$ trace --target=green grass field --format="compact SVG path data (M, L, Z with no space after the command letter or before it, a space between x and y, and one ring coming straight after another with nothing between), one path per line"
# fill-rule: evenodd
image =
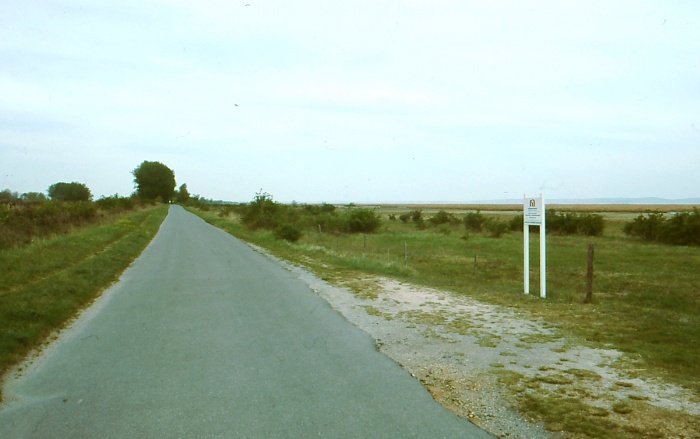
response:
M53 332L63 326L102 291L112 283L142 251L156 233L167 212L167 205L112 217L101 225L82 228L71 233L37 241L22 248L0 252L0 266L4 267L0 274L0 375L19 362L32 350L42 345Z

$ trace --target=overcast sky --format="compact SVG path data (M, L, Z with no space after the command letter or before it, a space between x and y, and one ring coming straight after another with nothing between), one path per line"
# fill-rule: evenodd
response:
M191 193L214 199L249 202L261 188L281 201L318 202L462 201L515 198L544 191L546 198L643 197L687 198L700 196L700 1L425 1L114 0L26 1L0 0L0 189L45 192L49 185L61 181L86 183L95 196L133 193L132 170L144 160L160 161L175 171L178 186L186 182Z

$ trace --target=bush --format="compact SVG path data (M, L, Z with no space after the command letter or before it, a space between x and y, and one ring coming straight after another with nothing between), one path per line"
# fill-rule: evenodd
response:
M623 230L627 235L638 237L645 240L652 241L659 241L660 239L661 227L665 221L664 214L657 212L649 213L645 216L641 214L631 222L624 225Z
M335 233L342 233L346 228L343 219L338 215L336 206L330 204L324 203L320 205L304 205L300 207L295 205L290 206L288 214L293 216L300 226L305 227L310 230L318 231L320 233L326 232Z
M372 210L364 208L354 208L347 213L346 222L347 231L350 233L373 233L381 226L381 218Z
M567 235L601 236L605 227L605 222L602 215L594 214L584 214L568 213L562 214L558 213L554 210L547 210L545 214L546 227L547 233ZM514 231L523 230L524 215L520 214L511 219L509 223L509 228ZM539 233L539 226L532 226L532 232Z
M92 199L92 195L90 189L84 184L76 182L67 183L63 182L52 184L48 189L48 194L50 199L57 201L88 201Z
M294 225L283 225L275 231L275 237L278 239L285 240L291 242L296 242L302 237L303 233L301 229Z
M317 216L325 214L333 214L336 210L336 206L328 203L324 203L320 205L304 205L303 208L304 212L313 216Z
M469 212L464 218L464 222L466 227L468 231L475 232L481 232L486 222L486 218L479 211L474 212Z
M415 210L411 212L411 218L413 222L419 223L423 221L422 210Z
M95 202L98 208L107 211L117 212L122 211L126 211L133 210L135 206L134 200L130 197L121 197L116 194L110 197L103 197L99 199Z
M81 202L77 203L68 203L67 210L70 216L71 223L76 223L79 225L85 224L97 216L97 208L95 204L90 202Z
M686 212L678 213L670 218L666 218L662 213L656 212L640 215L631 222L624 225L623 229L626 234L649 241L658 242L675 245L692 245L696 246L700 245L700 212L697 208L693 208L693 212Z
M433 226L439 226L437 225L447 224L452 222L453 215L441 209L439 212L428 220Z
M506 233L507 233L510 228L510 224L509 222L496 219L492 219L485 222L485 229L489 232L489 236L493 238L498 238L502 237Z
M316 215L306 215L302 220L308 229L316 230L321 233L326 232L338 234L346 230L345 221L337 213L320 213Z
M278 203L274 202L271 195L263 192L256 194L253 201L247 205L243 212L241 220L248 227L254 230L259 228L274 229L280 225L280 219L278 216L282 208Z
M668 219L661 229L661 240L666 243L676 245L700 245L700 211L695 207L692 213L687 212L679 213Z
M369 209L352 207L342 215L338 214L335 206L330 204L314 205L287 205L274 202L271 195L262 192L257 194L252 202L246 205L241 205L230 208L240 213L242 223L252 230L261 229L274 230L277 237L281 239L285 239L293 242L299 239L304 228L320 232L345 233L371 233L377 230L381 224L381 219L374 211Z
M601 236L604 230L605 225L603 215L591 214L582 215L579 219L579 222L577 230L579 234L589 236Z
M548 209L545 213L546 230L549 233L568 235L575 235L598 236L602 235L605 225L604 218L598 214L578 214L570 212L564 213L558 213L554 210Z
M548 209L545 213L546 228L548 232L566 235L572 235L577 234L578 223L576 219L576 214L572 213L558 213L554 210Z
M512 218L509 224L512 231L523 231L524 229L524 215L520 214Z
M241 212L241 208L240 205L234 204L220 204L216 205L216 209L218 217L224 218Z
M186 205L204 211L211 211L213 206L214 206L214 202L205 198L195 194L196 195L190 195ZM228 206L228 204L224 204L223 206Z
M421 210L413 210L413 211L399 215L399 219L404 223L408 223L409 220L416 223L417 227L422 230L426 228L425 222Z

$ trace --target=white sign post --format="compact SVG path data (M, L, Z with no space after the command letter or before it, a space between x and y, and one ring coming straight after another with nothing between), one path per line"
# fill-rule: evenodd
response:
M528 198L526 194L524 197L524 228L523 232L524 236L524 290L525 294L529 294L529 231L530 225L540 225L540 296L546 299L546 241L545 218L545 206L544 197L541 193L539 198Z

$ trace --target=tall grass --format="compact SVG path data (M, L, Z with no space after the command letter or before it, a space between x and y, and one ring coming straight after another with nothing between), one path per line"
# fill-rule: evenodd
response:
M52 332L61 327L80 309L86 306L106 287L115 280L141 252L156 233L167 212L167 205L156 208L125 214L103 225L79 229L73 233L35 242L17 250L0 250L0 265L3 269L0 273L0 374L4 373L42 343Z

